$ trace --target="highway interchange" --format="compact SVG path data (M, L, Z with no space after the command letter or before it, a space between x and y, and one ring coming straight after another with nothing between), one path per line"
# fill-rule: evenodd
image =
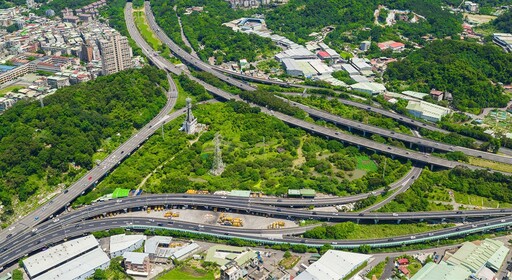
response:
M512 224L512 209L500 209L473 211L456 211L401 213L336 213L300 210L295 208L310 205L322 206L352 202L367 198L369 194L363 194L347 197L336 197L312 200L268 199L247 199L213 196L190 196L179 194L151 195L123 199L122 201L109 201L83 207L77 210L61 214L58 219L50 219L56 213L60 212L77 197L95 185L142 144L162 125L183 114L185 110L180 110L168 115L176 103L177 89L169 76L170 89L167 93L168 101L165 106L156 117L85 175L63 192L44 205L0 233L0 266L11 264L21 257L64 239L95 231L116 227L135 228L139 227L160 228L164 227L178 230L217 235L226 238L236 237L268 243L293 243L320 246L328 242L336 247L351 248L366 244L377 247L390 246L420 242L508 226ZM116 217L98 220L88 220L93 217L104 214L155 205L176 206L218 207L230 211L234 210L252 214L278 217L290 219L307 219L313 217L318 220L331 221L351 221L362 222L428 220L459 220L489 218L486 220L434 232L386 239L353 241L345 240L306 240L285 236L277 241L271 237L247 237L254 234L260 235L268 233L258 230L225 228L220 226L201 225L184 222L157 219L153 221L146 218L128 218ZM416 162L425 163L451 168L462 164L418 152L394 148L359 137L341 133L276 112L262 108L262 112L273 115L287 123L331 138L410 159ZM199 69L210 72L219 78L245 90L255 90L251 86L214 71L206 64L185 53L164 34L160 32L149 9L149 2L146 2L146 11L151 28L156 31L161 40L169 46L173 52ZM154 52L142 38L134 25L131 9L131 3L126 3L125 18L130 35L142 49L144 53L157 67L165 69L175 74L184 72ZM386 202L409 187L421 172L421 167L414 167L408 174L391 186L395 193ZM205 87L208 91L224 99L242 100L238 97L223 91L190 76ZM300 233L304 230L290 229L285 233ZM373 194L379 194L384 190L378 190ZM335 122L331 117L325 119ZM475 170L474 166L465 165Z

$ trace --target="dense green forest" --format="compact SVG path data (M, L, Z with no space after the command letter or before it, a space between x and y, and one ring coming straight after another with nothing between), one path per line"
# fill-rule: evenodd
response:
M99 148L113 148L131 135L135 129L139 129L157 114L166 101L161 85L168 88L165 72L153 68L147 67L139 70L130 70L107 76L100 77L93 81L59 89L55 94L44 98L45 107L41 107L39 102L20 102L0 116L0 200L7 209L5 213L9 214L13 196L23 202L41 188L53 188L60 183L71 181L84 170L89 169L93 166L93 156ZM104 147L104 141L110 142L112 147Z
M493 21L492 20L492 25L498 29L499 31L507 33L512 33L512 10L509 10L509 11L503 14L497 18Z
M431 88L448 91L453 94L453 105L462 111L470 111L478 113L480 108L491 107L504 107L509 100L508 96L502 94L503 90L494 84L500 82L507 84L512 83L512 54L505 53L498 47L491 45L481 45L469 42L449 40L439 40L433 42L422 49L414 52L401 61L390 64L384 75L392 90L401 90L401 83L406 83L412 89L425 92L429 92Z
M17 6L20 6L26 3L26 1L24 0L0 0L0 9L4 9Z
M432 210L431 205L427 198L438 189L450 189L461 193L482 196L480 197L490 198L500 202L512 203L512 177L503 175L500 173L491 173L484 170L473 171L463 168L454 168L456 169L434 172L425 169L422 174L414 183L409 190L399 195L392 201L383 207L380 211L397 212L402 212L427 211Z
M271 57L278 49L269 39L243 33L236 33L221 24L244 16L244 11L235 10L231 8L228 2L221 0L178 0L174 1L160 0L152 1L152 8L159 24L166 33L174 40L181 42L180 30L178 24L178 19L173 8L176 4L177 12L181 18L185 34L193 47L197 52L201 59L206 60L210 57L215 57L216 63L220 63L228 61L237 61L244 58L250 61L255 61L257 57L261 56L266 57ZM184 15L185 9L192 6L204 6L204 12L195 12L189 15Z
M281 6L273 10L268 11L267 18L267 23L270 29L284 34L289 38L297 42L304 42L310 39L308 34L318 31L327 26L333 26L337 28L327 36L326 42L336 45L347 31L354 31L361 27L373 27L368 33L367 39L371 36L372 40L377 41L381 40L382 28L374 27L373 26L373 14L378 5L382 4L394 9L411 10L423 16L428 20L415 24L399 22L396 27L405 37L418 38L429 33L438 37L453 36L461 31L461 17L441 8L440 0L389 0L385 1L367 0L331 1L311 0L291 0L289 4ZM378 31L373 32L374 28Z

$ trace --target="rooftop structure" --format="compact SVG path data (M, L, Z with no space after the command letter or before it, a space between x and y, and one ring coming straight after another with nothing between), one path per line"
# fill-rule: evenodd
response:
M251 191L249 190L232 190L229 194L229 196L246 197L250 197Z
M472 272L474 273L478 271L483 267L486 266L495 270L498 270L506 257L508 253L509 249L505 247L501 241L490 239L486 239L478 245L471 242L465 242L464 244L458 251L446 260L448 264L464 266Z
M22 262L26 271L30 278L33 278L43 274L60 265L79 256L80 255L98 248L99 242L91 235L75 239L65 242L29 257Z
M430 95L426 93L417 92L413 91L403 91L402 94L407 96L415 98L421 100L426 96Z
M168 246L172 243L172 237L164 236L154 236L149 238L148 238L144 244L144 252L149 254L151 257L155 257L166 258L170 257L175 250L176 252L176 248L172 248Z
M173 259L177 259L179 260L185 257L195 251L199 248L199 245L196 243L191 243L179 249L171 255Z
M230 246L221 245L217 245L209 248L205 257L205 261L214 262L222 266L227 264L231 261L236 261L237 265L242 266L246 264L252 260L256 259L257 253L247 248Z
M342 279L348 275L357 268L366 262L372 257L369 255L334 250L328 250L319 260L315 262L295 278L297 280L337 280Z
M451 110L447 108L427 102L423 101L410 100L406 108L409 112L416 117L421 118L428 121L436 122L440 121L442 117L451 113Z
M349 86L353 89L352 90L370 94L375 95L385 92L386 90L385 86L383 84L371 82L367 82L363 83L357 83Z
M405 44L399 42L391 41L385 41L387 42L378 43L378 47L383 51L389 49L390 49L394 52L400 52L404 50L405 48Z
M124 263L127 274L131 275L142 276L148 276L151 269L150 266L149 254L145 253L133 252L123 252Z
M309 78L318 73L308 62L308 60L298 60L290 58L284 58L280 61L282 61L283 65L285 68L288 75L295 76L303 76Z
M42 274L32 279L37 280L48 280L71 279L85 279L93 275L97 269L107 269L110 263L110 260L105 252L98 247L84 254Z
M128 197L130 192L130 189L128 189L116 188L112 194L112 198L117 199L115 198L119 198Z
M130 252L135 250L141 247L143 243L146 238L144 235L132 235L121 234L115 235L110 237L110 257L112 258L123 255L126 252Z
M438 264L431 262L428 263L414 275L412 277L410 280L432 280L430 279L443 280L467 279L472 273L467 268L459 266L450 265L443 261Z

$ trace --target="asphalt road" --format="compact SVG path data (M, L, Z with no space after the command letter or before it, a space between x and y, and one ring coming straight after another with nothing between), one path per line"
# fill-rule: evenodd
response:
M334 99L345 105L354 107L374 112L386 117L392 118L401 123L408 125L409 127L422 128L433 131L438 132L445 134L449 134L454 132L447 131L429 123L417 120L389 111L385 109L345 99L327 96L322 96L329 100ZM291 96L297 96L304 97L313 95L311 94L307 94L291 92L279 93ZM499 152L507 155L512 156L512 150L507 148L501 147ZM484 142L475 139L476 144L480 145Z
M443 239L450 235L464 235L468 231L483 231L486 227L512 223L512 217L507 217L478 222L471 224L425 233L397 237L365 240L310 240L298 237L286 236L282 238L255 236L248 236L248 234L260 235L262 230L252 230L246 229L242 233L240 229L228 228L220 226L203 225L179 221L173 221L165 219L153 219L130 217L116 217L106 219L82 221L78 223L54 227L46 231L36 232L25 238L22 242L16 241L12 242L9 246L0 248L0 266L5 266L11 264L24 255L35 252L43 248L70 238L97 231L123 227L126 228L141 229L150 227L157 228L164 228L215 235L220 237L249 239L269 244L281 243L302 244L309 246L321 246L327 243L336 248L354 248L364 244L374 247L396 246L402 244L418 243L427 240Z

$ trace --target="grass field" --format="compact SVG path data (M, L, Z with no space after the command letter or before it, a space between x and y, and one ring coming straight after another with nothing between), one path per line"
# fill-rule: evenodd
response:
M357 159L357 167L355 168L369 172L376 171L378 170L378 168L374 161L372 161L369 157L365 156L358 156Z
M134 17L135 23L142 36L147 43L155 50L160 50L162 47L162 43L153 32L147 23L144 11L138 10L134 12ZM168 48L164 48L164 52L160 54L166 58L170 58L170 51Z
M4 96L7 93L14 90L19 89L17 90L24 88L25 88L25 87L17 85L13 85L2 89L0 89L0 97Z
M489 168L500 171L512 173L512 165L498 162L495 162L479 158L468 156L469 160L469 164L486 168Z
M347 235L347 239L361 239L384 238L394 236L406 235L425 232L435 230L437 230L453 226L452 224L442 224L432 225L421 223L417 224L379 224L369 225L363 224L357 225L355 230Z
M386 260L379 263L371 269L367 275L367 277L371 278L374 274L378 280L379 279L384 271L385 266L386 266L387 261L387 257Z
M299 262L301 258L300 256L293 255L287 258L282 259L279 263L282 266L286 269L291 269Z
M456 203L478 206L478 207L493 208L505 208L512 207L512 205L508 203L501 203L497 201L493 200L489 198L485 198L480 196L467 194L456 192L454 190L454 195Z
M215 279L213 271L208 272L203 274L191 268L185 267L183 267L178 269L174 269L158 278L158 280L215 280Z

